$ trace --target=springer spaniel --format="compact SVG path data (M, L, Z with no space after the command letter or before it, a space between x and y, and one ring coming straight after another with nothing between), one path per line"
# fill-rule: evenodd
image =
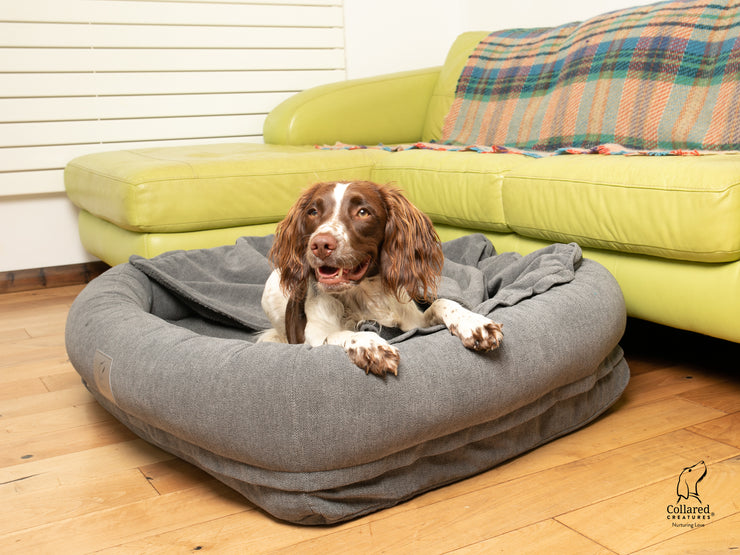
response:
M444 262L439 239L428 217L411 204L397 189L365 181L317 183L303 193L277 228L275 240L268 255L275 268L267 282L261 304L274 328L262 334L261 341L337 345L343 347L354 364L368 372L383 376L387 373L397 374L399 351L374 332L356 330L362 321L374 321L381 325L399 328L404 331L444 323L450 331L461 339L464 346L477 351L487 351L497 348L502 338L501 325L468 310L451 300L435 299L438 279ZM420 310L415 301L432 304L424 311Z

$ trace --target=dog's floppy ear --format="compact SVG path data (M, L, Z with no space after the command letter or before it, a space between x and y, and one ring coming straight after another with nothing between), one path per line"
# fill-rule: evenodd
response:
M677 487L677 493L679 500L679 502L681 498L688 500L690 494L689 485L685 477L685 475L688 469L684 469L680 475L678 480Z
M305 287L310 274L310 269L304 259L308 239L305 228L305 213L314 193L320 184L316 184L305 191L293 205L286 216L277 226L274 241L268 253L268 257L272 264L280 273L280 285L286 295L297 300L302 300L306 293Z
M412 299L418 301L432 301L436 298L438 279L441 274L444 261L439 238L429 218L404 197L399 189L386 186L381 189L387 212L387 218L384 241L381 249L380 258L381 277L385 288L398 298L400 290L405 290Z
M300 300L296 300L293 296L289 297L286 308L285 321L286 336L289 344L302 344L305 340L305 329L307 322L307 317L305 311L305 293Z

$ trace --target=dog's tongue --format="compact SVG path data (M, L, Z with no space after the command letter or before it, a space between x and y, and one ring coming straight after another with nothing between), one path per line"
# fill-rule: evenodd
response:
M317 269L317 277L320 282L328 284L335 284L347 282L348 278L345 273L345 270L341 268L337 268L329 266L323 266Z
M329 285L343 284L362 279L368 267L368 260L352 268L338 268L330 266L322 266L316 269L317 278L320 282Z

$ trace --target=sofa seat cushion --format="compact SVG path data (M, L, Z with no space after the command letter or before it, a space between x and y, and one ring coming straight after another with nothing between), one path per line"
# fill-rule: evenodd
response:
M553 241L577 241L580 245L689 261L724 262L740 259L740 161L740 154L676 157L564 156L541 159L532 164L520 166L503 177L503 204L508 224L514 231L524 236Z
M65 186L69 197L77 206L98 217L124 229L141 232L182 232L279 222L305 187L317 181L347 179L368 179L375 161L391 153L379 150L319 151L312 147L235 143L115 151L86 155L71 161L65 169Z
M435 224L445 224L485 231L510 232L502 203L502 189L503 175L514 168L527 167L537 161L517 154L481 154L473 152L439 152L431 150L406 150L381 159L371 173L372 180L381 183L393 183L401 187L412 202L429 216Z

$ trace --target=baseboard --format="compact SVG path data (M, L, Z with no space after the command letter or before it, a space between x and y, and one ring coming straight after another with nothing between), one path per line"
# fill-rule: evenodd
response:
M43 268L29 269L0 272L0 294L72 285L86 284L109 268L105 262L92 262Z

